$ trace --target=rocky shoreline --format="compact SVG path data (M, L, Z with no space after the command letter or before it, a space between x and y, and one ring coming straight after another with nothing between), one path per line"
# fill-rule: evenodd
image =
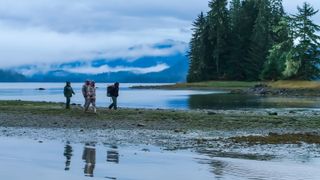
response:
M300 154L302 144L305 151L317 155L318 149L316 145L320 144L320 111L316 110L293 109L287 110L263 110L188 110L138 109L120 109L116 111L111 111L104 108L98 108L98 113L85 113L80 106L74 105L71 110L65 110L63 104L57 103L14 101L0 101L0 137L15 137L33 139L41 143L48 140L55 140L78 143L92 142L106 144L129 145L141 145L141 144L158 146L168 150L187 149L199 151L223 157L237 157L262 159L269 158L277 152L280 157L284 149L293 153ZM295 147L289 144L296 144Z
M182 130L202 130L206 131L215 130L245 130L250 131L254 129L260 129L265 128L274 129L278 128L289 129L304 129L308 128L315 129L320 128L320 112L316 109L258 109L236 110L180 110L148 109L120 109L116 111L105 108L98 108L98 113L94 114L93 112L85 113L80 105L73 105L71 110L64 110L64 104L60 103L33 102L21 101L0 101L0 126L5 127L30 127L53 128L79 128L102 129L122 129L129 130L139 128L153 130L171 130L175 131Z
M279 88L273 88L265 84L258 84L254 86L254 87L246 89L236 89L231 91L230 93L235 94L246 94L262 96L278 96L297 97L320 97L320 90L314 89L309 89L303 88L299 89Z

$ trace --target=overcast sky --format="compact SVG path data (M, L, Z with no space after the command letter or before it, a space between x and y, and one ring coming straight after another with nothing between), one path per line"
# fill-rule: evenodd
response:
M6 68L19 65L28 64L46 64L73 61L76 60L91 60L95 58L127 58L132 59L147 55L154 56L163 56L171 54L175 52L184 52L186 47L183 42L188 43L191 33L190 29L192 22L200 11L207 11L208 0L0 0L0 68ZM164 50L155 49L153 44L164 42L168 40L173 40L177 42L173 48ZM285 7L288 12L295 12L296 6L303 3L303 0L284 0ZM310 3L317 9L320 9L320 0L306 0ZM320 15L316 15L315 20L320 24Z

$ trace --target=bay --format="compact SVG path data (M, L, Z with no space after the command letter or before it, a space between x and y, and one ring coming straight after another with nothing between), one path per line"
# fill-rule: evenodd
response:
M182 90L149 89L132 89L131 86L146 85L162 85L160 84L120 84L120 95L118 101L119 107L128 108L149 108L154 109L158 108L165 109L182 109L186 110L191 109L247 109L256 108L261 109L284 108L315 109L320 108L320 97L292 97L270 96L265 97L252 95L235 94L231 94L227 91L221 91ZM64 83L0 83L0 100L16 100L35 101L58 102L65 102L63 91ZM106 107L111 103L111 99L106 96L106 87L112 83L97 83L97 106L102 107ZM73 83L72 86L77 94L72 99L72 103L83 105L84 101L81 92L82 83ZM40 88L44 88L44 90L37 90Z

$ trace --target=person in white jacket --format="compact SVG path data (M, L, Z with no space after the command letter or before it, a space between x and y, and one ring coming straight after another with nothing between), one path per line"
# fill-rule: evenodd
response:
M87 112L91 104L92 104L93 110L95 114L96 112L96 90L95 83L93 80L90 84L89 89L88 87L87 98L87 104L85 108L85 112Z

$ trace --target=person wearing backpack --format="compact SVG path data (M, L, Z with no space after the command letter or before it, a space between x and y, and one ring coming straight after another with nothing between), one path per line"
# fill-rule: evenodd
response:
M74 93L72 86L71 88L71 84L70 82L66 82L66 86L64 88L64 95L66 98L66 109L70 109L70 104L72 95L75 95L75 91Z
M109 98L110 96L112 100L112 104L109 105L109 109L115 108L113 109L117 110L117 99L119 95L119 83L117 82L115 83L113 84L115 85L109 86L107 88L107 95Z

